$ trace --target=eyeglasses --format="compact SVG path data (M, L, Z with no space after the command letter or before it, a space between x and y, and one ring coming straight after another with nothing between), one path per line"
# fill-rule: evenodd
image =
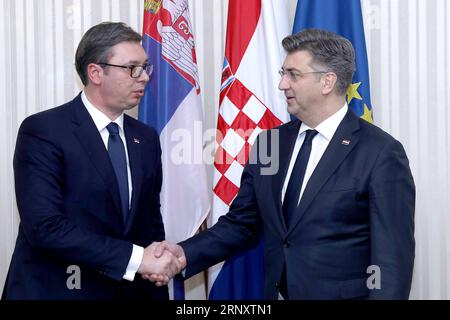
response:
M102 66L107 66L118 67L131 70L130 71L130 76L133 78L139 78L142 74L144 70L145 70L150 77L153 72L153 65L148 63L141 65L118 65L101 62L102 63L97 63Z
M278 72L281 77L283 77L286 75L290 81L295 82L300 78L301 78L308 74L322 74L330 72L328 71L318 71L304 72L289 70L280 69Z

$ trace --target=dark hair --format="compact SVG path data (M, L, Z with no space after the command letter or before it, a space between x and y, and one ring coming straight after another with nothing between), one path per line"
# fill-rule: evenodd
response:
M111 49L116 45L123 42L136 42L140 43L142 39L141 35L136 32L130 27L123 23L104 22L90 28L83 36L78 46L75 57L76 69L81 80L84 85L87 85L88 81L87 72L87 66L91 63L108 62L111 57Z
M309 52L313 58L313 64L324 67L328 71L334 72L337 76L337 81L336 86L338 94L344 95L352 81L353 75L356 69L355 62L355 53L351 42L347 39L334 33L317 29L306 29L296 34L288 36L282 40L283 47L288 53L292 53L304 50Z

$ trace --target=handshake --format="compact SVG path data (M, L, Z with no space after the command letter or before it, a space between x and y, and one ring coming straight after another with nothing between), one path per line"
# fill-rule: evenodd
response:
M186 259L184 251L181 246L164 241L162 242L154 242L144 249L144 253L142 261L137 272L145 279L154 282L158 286L166 285L169 281L173 277L186 267Z

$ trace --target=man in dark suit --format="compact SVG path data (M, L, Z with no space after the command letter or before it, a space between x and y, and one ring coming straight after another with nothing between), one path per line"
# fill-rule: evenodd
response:
M103 23L93 27L83 37L76 52L76 67L85 88L75 99L61 106L36 114L25 119L19 130L14 158L16 197L21 220L16 244L3 293L3 299L168 299L168 287L158 287L136 275L157 272L171 275L178 271L179 262L171 253L157 261L153 256L154 241L162 241L165 236L159 197L162 182L161 153L158 134L154 130L123 113L138 105L152 71L145 51L140 44L141 36L123 23Z
M407 157L401 144L382 130L357 117L347 106L345 95L355 70L354 48L347 39L325 31L310 29L283 39L283 47L288 52L282 68L279 88L285 92L289 113L297 119L259 136L242 176L240 190L229 211L210 229L177 245L165 242L157 247L155 254L159 255L166 249L180 257L186 257L187 266L183 274L188 277L231 256L262 233L264 238L265 299L306 299L408 299L410 290L415 250L414 227L415 188ZM259 156L272 154L272 162L268 167ZM279 170L270 175L270 166ZM154 275L150 279L158 282L158 276ZM269 152L263 146L273 146Z

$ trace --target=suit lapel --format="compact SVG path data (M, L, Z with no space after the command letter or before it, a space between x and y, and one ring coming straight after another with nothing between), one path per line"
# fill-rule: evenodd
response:
M278 173L273 176L272 183L272 187L274 200L276 204L277 214L276 214L278 218L275 220L281 222L282 230L282 234L286 232L287 228L283 217L282 210L282 204L281 200L282 190L286 176L290 161L301 123L299 120L295 120L290 123L286 125L285 130L279 129L279 141L274 142L279 144L279 166Z
M292 221L288 233L291 233L303 216L317 194L331 176L344 160L351 151L357 144L359 140L357 133L359 129L359 119L352 113L354 112L349 109L346 115L340 124L308 182L305 189L295 216Z
M110 194L117 212L121 218L120 220L123 221L120 204L119 202L120 196L116 176L106 149L99 132L87 110L82 102L80 94L74 100L72 116L73 114L72 120L76 126L74 133L82 146L90 158L93 165L97 170Z
M133 125L129 118L126 114L124 117L124 129L125 133L131 172L132 184L132 189L131 206L128 221L126 228L126 232L128 232L131 226L136 213L142 182L142 160L140 144L140 138L136 129Z

